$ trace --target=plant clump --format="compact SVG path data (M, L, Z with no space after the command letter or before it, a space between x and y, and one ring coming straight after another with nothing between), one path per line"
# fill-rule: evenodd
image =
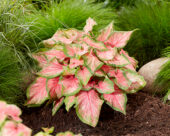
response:
M134 7L130 7L126 6L123 8L121 10L118 14L116 18L116 23L117 29L122 30L130 30L138 28L138 29L132 37L127 46L126 49L129 53L129 54L133 56L139 61L139 65L140 67L150 61L160 57L161 56L161 52L164 48L168 47L170 42L169 33L170 29L169 20L170 16L169 11L170 6L169 2L168 2L164 0L138 0L140 1L136 1Z
M0 101L0 136L31 136L32 130L23 124L22 123L22 119L20 118L21 112L20 108L19 108L15 105L11 104L7 104L5 101ZM53 133L54 129L54 127L50 127L52 128L43 128L44 132L41 131L34 135L35 136L52 136L51 133ZM80 134L74 135L72 132L68 131L67 132L61 133L56 134L56 136L83 136Z
M37 74L37 77L34 83L31 84L27 91L27 99L26 105L30 107L39 106L48 100L53 102L52 114L54 115L64 103L67 111L74 105L77 114L81 121L91 126L95 127L98 121L102 104L105 102L115 110L126 114L127 93L134 93L145 86L145 82L142 76L141 76L136 72L137 62L134 58L130 57L122 48L126 45L133 31L114 31L112 22L102 30L96 40L91 32L93 27L93 26L98 24L91 18L87 20L83 31L72 29L61 29L56 32L53 37L43 42L47 48L31 55L39 62L41 69Z
M23 92L20 86L22 82L22 73L20 72L21 70L18 65L19 61L15 54L11 48L5 47L0 42L0 100L4 100L10 103L16 104L21 106L24 101L24 90Z
M7 102L1 101L0 102L0 136L31 136L31 134L32 130L20 122L22 122L22 121L21 117L20 119L21 111L17 106L10 104L5 103Z

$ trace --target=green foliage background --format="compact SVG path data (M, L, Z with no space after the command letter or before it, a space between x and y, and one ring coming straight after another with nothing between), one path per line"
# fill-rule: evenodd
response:
M102 8L102 4L96 4L85 2L85 4L83 0L67 0L59 3L55 2L52 2L50 6L47 6L47 8L43 8L46 10L39 10L35 11L29 16L28 17L29 22L30 20L34 21L34 25L31 27L31 31L32 31L37 34L36 35L35 40L36 38L36 42L39 42L46 39L51 37L56 31L59 28L74 28L82 30L86 22L86 19L90 17L94 18L98 24L97 28L95 26L95 31L100 29L101 28L102 28L112 21L114 16L114 12L111 9L107 8Z
M22 75L18 66L18 62L19 62L12 50L8 48L0 46L0 99L3 100L7 101L8 103L12 103L19 104L23 103L24 93L25 92L21 91L21 87Z
M28 57L28 53L31 53L32 50L36 50L37 49L37 45L34 41L33 37L34 33L30 30L30 26L34 25L32 21L28 22L25 19L26 16L29 16L33 9L32 4L28 4L24 1L26 0L2 0L4 1L0 1L0 41L3 42L3 46L11 48L15 54L19 61L19 65L24 69L27 70L31 68L30 62L30 58Z
M156 79L154 83L156 87L157 85L160 89L161 86L162 90L162 95L165 95L164 100L165 102L167 99L168 95L170 95L170 60L168 61L163 65L161 70L158 74ZM166 48L165 48L162 53L163 55L163 57L169 57L170 59L170 46Z
M115 24L119 30L132 30L138 28L138 29L132 37L127 46L126 45L126 50L128 51L131 56L133 56L139 61L139 65L141 66L150 61L161 56L161 52L162 50L170 45L170 34L169 36L170 28L170 24L169 26L170 18L170 5L168 2L160 1L147 1L142 0L142 1L136 3L134 7L124 7L118 14L116 18Z

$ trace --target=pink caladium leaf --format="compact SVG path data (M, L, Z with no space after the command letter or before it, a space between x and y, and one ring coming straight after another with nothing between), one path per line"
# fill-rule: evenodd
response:
M113 60L115 56L117 53L117 49L115 48L110 48L106 51L100 51L96 50L96 54L99 59L103 61L112 60Z
M114 33L110 35L107 41L105 41L105 44L110 45L113 47L122 48L125 46L130 38L130 37L133 32L134 31L115 31L117 32L112 32Z
M100 77L105 77L105 76L104 72L100 69L101 70L97 70L94 75Z
M84 57L85 64L88 69L89 69L91 73L93 73L99 69L100 69L100 68L103 64L104 63L100 61L93 53L90 53L85 56Z
M122 55L118 54L117 53L113 60L104 61L106 64L114 67L123 67L131 63Z
M129 56L128 53L127 53L122 49L121 48L120 54L123 54L130 62L133 66L134 67L136 68L137 67L137 63L138 63L135 59Z
M84 87L80 90L87 91L88 91L94 88L95 88L96 82L94 81L89 81L87 85L86 86L82 86Z
M81 48L82 47L78 44L73 44L71 45L68 44L64 45L64 52L66 56L71 57L76 57L77 53Z
M50 46L50 47L54 46L59 43L62 42L60 43L66 44L70 44L75 40L77 39L78 34L76 30L74 29L70 29L68 30L58 30L53 36L53 37L47 40L43 41L43 42L46 46Z
M23 120L19 117L21 114L21 112L20 108L19 108L15 105L10 104L6 106L5 113L7 116L18 122L21 122Z
M91 72L85 67L80 68L77 72L76 75L76 76L84 86L86 86L92 76Z
M105 74L106 74L110 77L115 77L116 71L117 70L113 67L107 65L103 65L101 69L103 70Z
M47 84L47 89L50 95L51 99L61 98L62 96L62 86L63 85L59 84L59 77L54 77L56 78L48 79Z
M71 68L68 66L64 66L63 68L64 70L62 74L62 76L64 76L75 75L75 74L77 70L76 68Z
M146 84L146 82L143 77L138 74L135 72L130 70L126 70L126 75L128 79L131 83L130 87L126 90L124 90L128 93L134 93L143 88Z
M104 77L106 78L102 81L99 81L97 85L95 87L99 93L104 94L109 94L114 92L114 84L112 80L111 81L108 77Z
M106 73L107 73L114 67L109 66L104 64L101 68L101 70L102 70Z
M2 128L1 136L31 136L32 130L21 123L18 124L18 123L11 121L6 121L3 127Z
M128 79L124 71L123 71L119 69L117 69L115 75L114 81L117 86L124 90L126 90L130 87L131 83Z
M76 104L76 98L73 94L73 96L68 96L64 99L65 107L66 105L66 109L68 112L70 108L75 104Z
M62 98L55 100L53 103L52 115L54 116L59 109L63 104L64 102L64 98L62 96Z
M63 61L66 57L66 56L63 51L58 50L54 49L50 49L52 50L49 50L45 52L44 51L44 55L46 55L47 59L50 60L54 58L56 58L60 61Z
M97 41L95 41L88 36L85 36L83 39L84 42L91 47L95 49L106 51L107 49L105 45L104 44L104 43Z
M49 38L51 39L45 40L44 39L43 43L45 46L46 47L52 47L56 45L57 45L57 44L53 38Z
M26 105L31 106L38 106L45 102L49 97L48 93L46 89L46 85L47 79L42 77L38 77L35 81L35 82L31 84L27 90L27 97L28 99Z
M1 125L5 120L7 116L5 113L7 103L6 105L6 102L2 101L0 101L0 127Z
M100 34L97 38L97 40L100 41L104 42L106 39L107 41L107 39L113 30L113 22L111 22L107 27L100 31L102 32Z
M0 116L0 126L1 126L7 117L7 115L1 113Z
M60 64L57 59L53 58L55 59L52 60L39 72L36 74L42 77L49 78L53 78L59 76L63 71L63 65Z
M96 126L99 118L100 112L103 102L99 97L97 92L94 91L96 90L92 90L88 91L81 91L77 96L77 103L76 112L81 121L85 123L94 127Z
M75 58L71 58L70 61L69 67L71 68L75 68L76 67L84 64L84 60L80 60Z
M67 45L69 44L64 45L64 51L65 55L71 58L79 57L87 53L89 48L89 46L87 44L83 43L79 44L75 44Z
M11 119L17 122L21 122L22 120L19 116L21 115L21 111L16 105L10 104L6 104L6 102L2 101L0 101L0 127L1 125L5 120L6 118Z
M125 68L128 69L135 71L136 71L137 64L138 62L133 58L128 55L128 53L127 53L122 49L121 48L120 54L123 54L125 57L130 63L131 64L126 65Z
M92 18L88 18L86 21L86 24L84 28L84 31L87 35L88 32L92 31L94 25L98 25L97 24Z
M40 53L33 53L31 54L33 58L37 61L40 67L44 67L47 63L47 58L46 60L45 56Z
M126 94L115 85L114 88L115 88L115 92L114 92L110 94L103 94L103 98L109 106L111 106L114 110L122 112L124 114L126 114L126 108L127 98Z
M69 96L74 95L78 93L82 87L80 81L74 76L65 76L61 78L59 82L60 85L61 83L62 87L62 95L67 96Z

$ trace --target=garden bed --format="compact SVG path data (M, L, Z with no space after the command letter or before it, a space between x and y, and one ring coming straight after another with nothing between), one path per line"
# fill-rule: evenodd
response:
M141 92L134 94L129 94L128 97L127 112L126 116L120 113L113 110L108 106L105 103L102 108L100 117L99 122L96 128L93 128L87 125L82 123L77 116L74 108L67 113L65 109L61 108L56 114L55 116L52 116L51 107L47 106L39 108L35 108L25 109L22 116L23 122L24 124L33 129L33 133L36 133L41 130L41 127L49 127L54 126L55 128L54 134L57 132L65 131L69 130L75 133L82 133L83 136L123 136L121 135L130 136L170 136L170 106L166 104L163 104L159 97L153 97L148 94Z

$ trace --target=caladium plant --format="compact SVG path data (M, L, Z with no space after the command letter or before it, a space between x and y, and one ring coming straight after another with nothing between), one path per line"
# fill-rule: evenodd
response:
M20 122L22 122L22 120L19 116L21 115L21 110L15 105L5 103L7 102L1 101L0 102L0 136L31 136L32 130ZM50 127L52 128L42 128L44 131L39 132L33 136L54 136L50 134L53 133L54 129L54 127ZM56 136L83 136L80 134L74 135L72 132L68 131L66 132L56 134Z
M31 134L32 130L20 122L22 122L22 120L19 116L21 115L21 110L15 105L5 103L7 102L1 101L0 102L0 136L31 136Z
M27 91L27 96L28 100L26 104L31 107L43 104L46 100L53 101L53 105L52 114L54 115L61 106L65 104L67 112L74 105L77 114L81 121L94 127L97 125L102 105L105 102L116 111L119 111L124 114L126 113L127 93L133 93L139 90L145 86L145 82L142 76L141 76L136 72L137 62L134 58L130 57L123 49L127 43L133 31L114 31L112 22L107 27L102 30L96 39L95 38L92 33L93 26L97 24L93 19L89 18L86 22L86 25L82 31L74 29L58 30L53 37L43 42L46 47L45 51L42 51L32 54L32 57L37 60L41 69L37 74L37 78L34 83L31 84Z
M33 136L54 136L50 134L53 133L54 129L54 127L50 127L52 128L41 128L44 130L40 132ZM64 132L61 132L55 135L58 136L83 136L80 134L73 134L72 132L68 131Z

